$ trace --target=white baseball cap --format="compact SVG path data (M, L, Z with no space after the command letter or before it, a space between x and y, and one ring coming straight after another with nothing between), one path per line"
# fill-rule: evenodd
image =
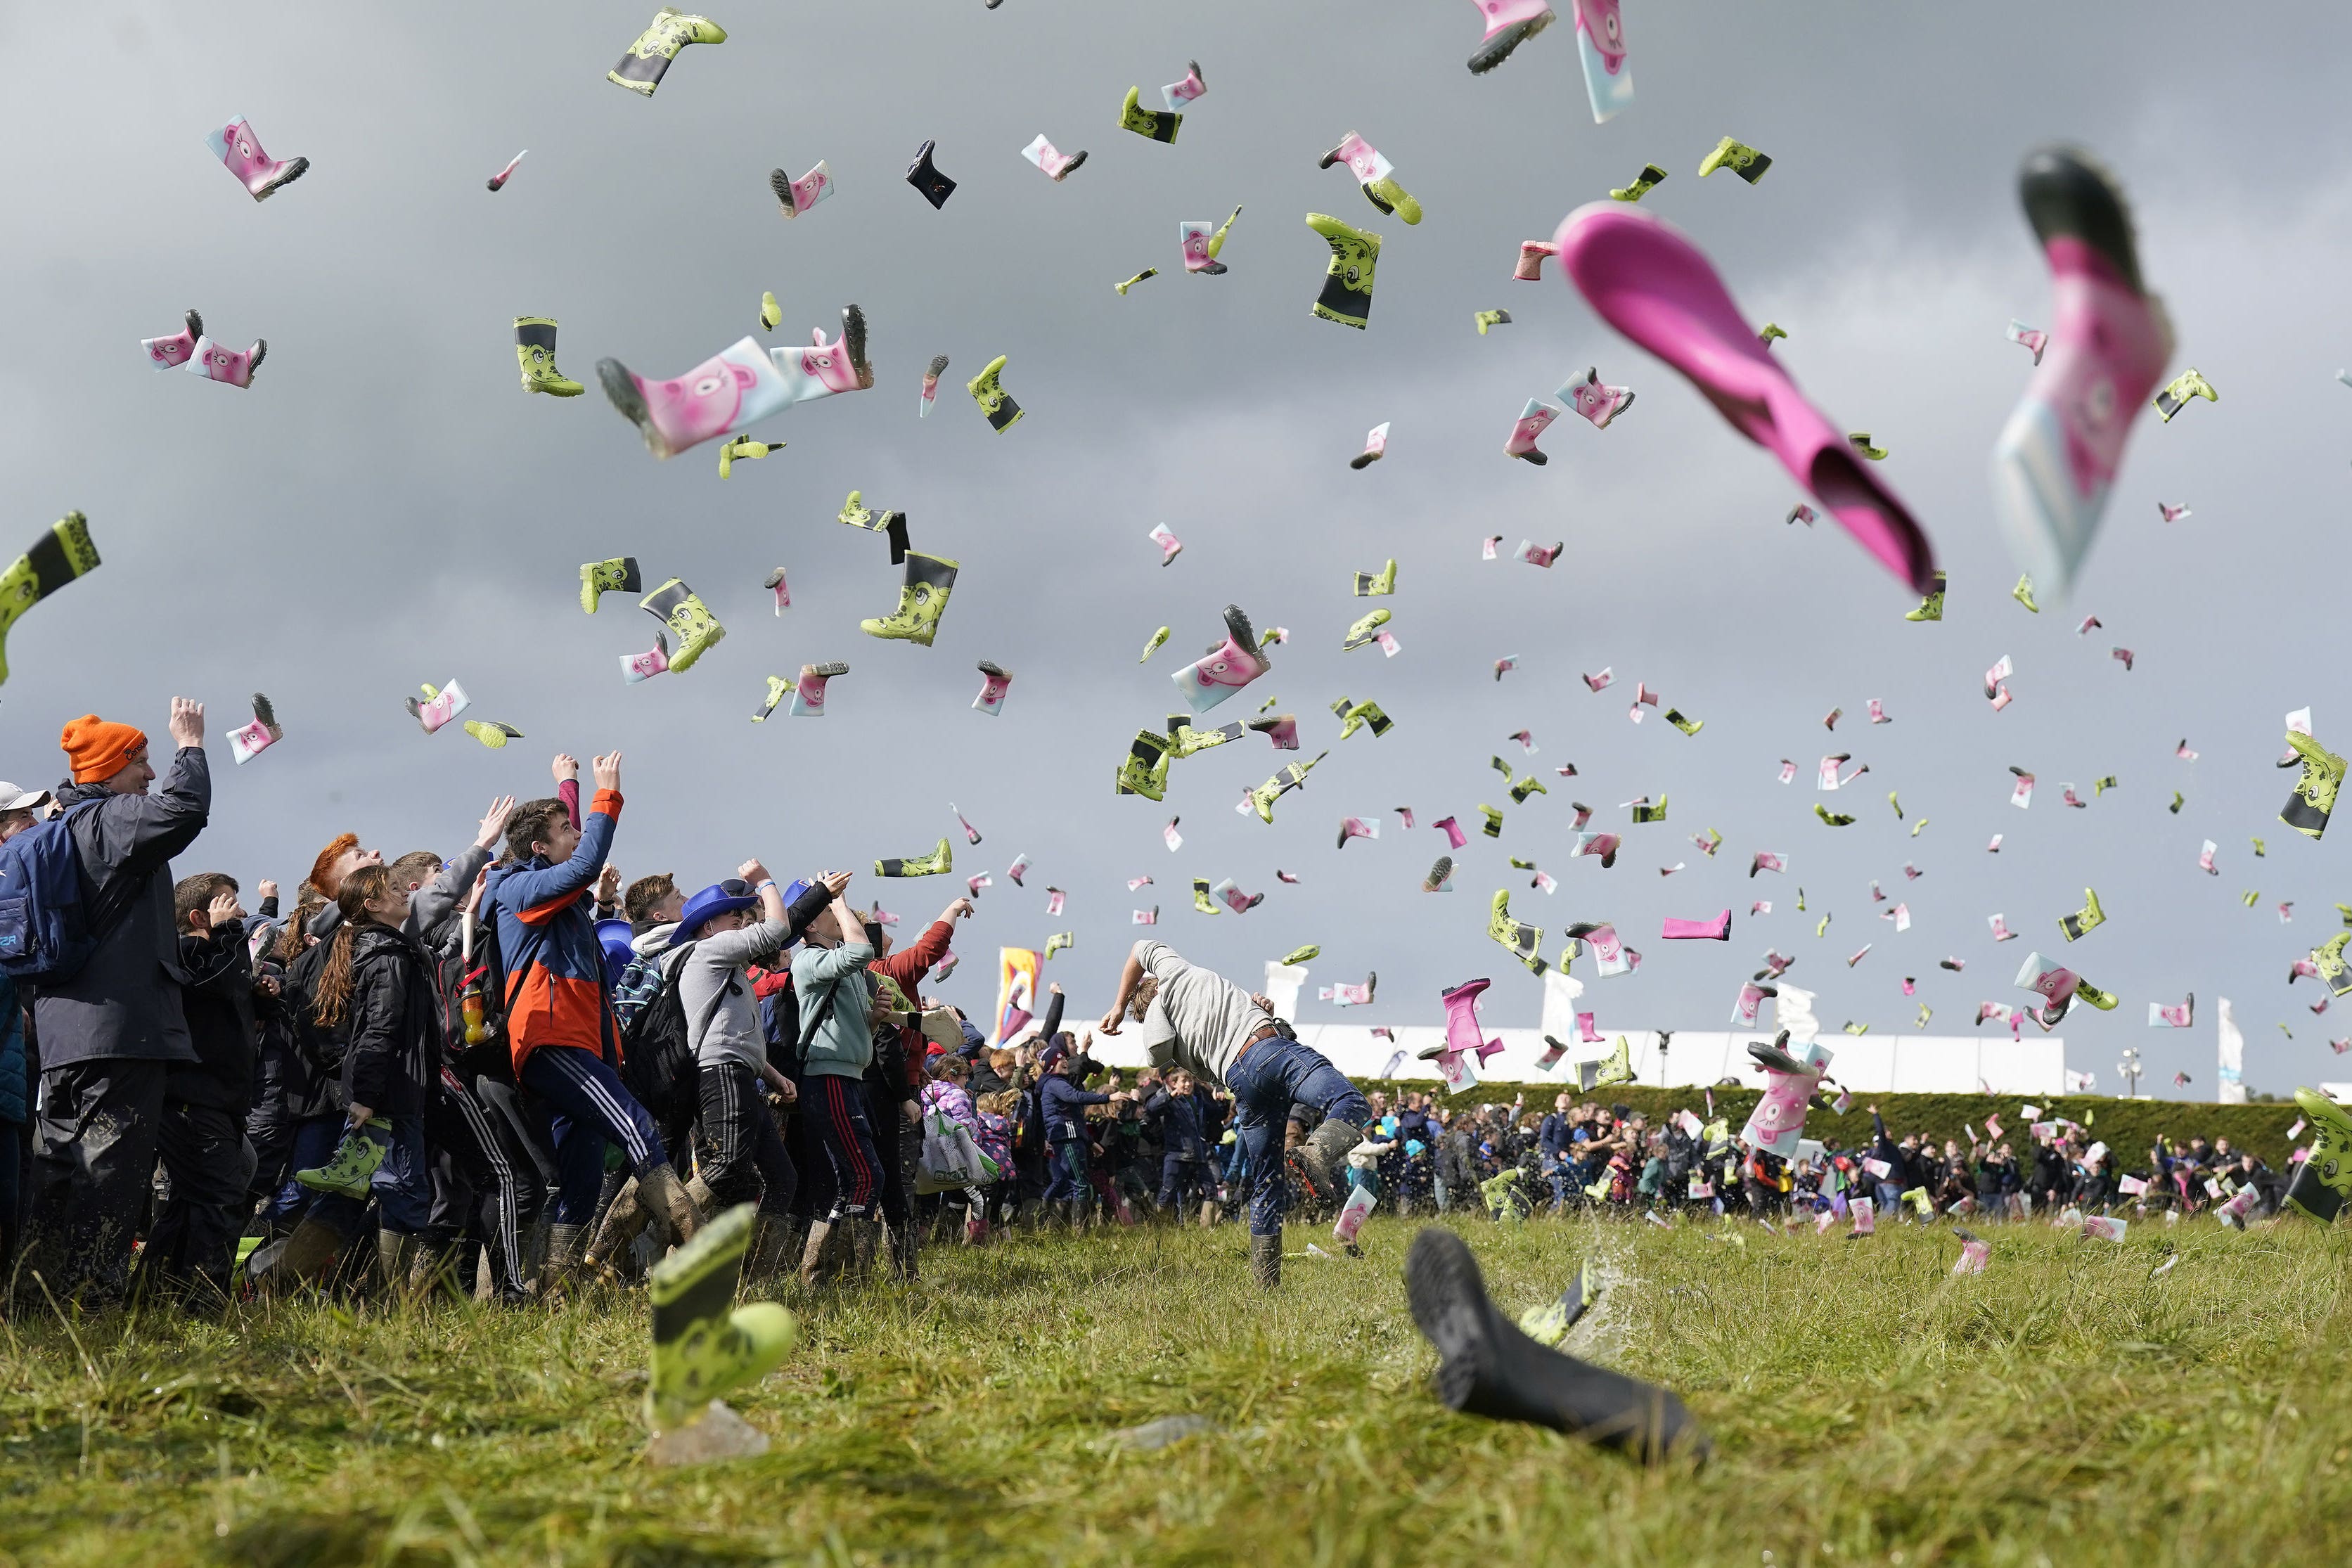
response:
M50 803L53 798L49 791L26 791L13 783L0 780L0 812L37 809Z

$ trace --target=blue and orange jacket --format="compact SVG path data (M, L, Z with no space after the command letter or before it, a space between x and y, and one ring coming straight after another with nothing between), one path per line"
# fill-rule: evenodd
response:
M542 1046L570 1046L590 1050L616 1068L621 1059L620 1029L610 1004L603 950L595 931L590 891L608 854L623 801L618 791L598 790L585 816L578 847L567 862L551 867L543 858L491 873L483 901L494 925L504 977L505 1016L514 1068L519 1075L530 1053Z

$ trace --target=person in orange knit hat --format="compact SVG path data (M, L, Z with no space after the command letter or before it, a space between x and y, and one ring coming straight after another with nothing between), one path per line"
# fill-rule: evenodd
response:
M184 1108L165 1103L168 1068L198 1062L184 1016L171 858L190 846L208 821L211 787L204 744L204 708L193 700L174 698L167 727L175 750L159 788L143 731L89 714L68 722L59 738L73 776L55 792L63 815L22 835L68 833L92 898L84 915L97 945L79 969L39 983L33 1013L41 1058L42 1090L28 1205L26 1281L37 1269L53 1292L103 1305L126 1294L133 1239L158 1157L177 1181L196 1141L175 1135Z

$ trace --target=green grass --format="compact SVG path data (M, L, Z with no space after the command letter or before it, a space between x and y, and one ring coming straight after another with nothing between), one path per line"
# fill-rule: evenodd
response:
M898 1563L1629 1564L2317 1564L2352 1561L2352 1237L2299 1222L2241 1236L2202 1221L2134 1227L2126 1245L2089 1242L2037 1225L1995 1227L1990 1272L1956 1279L1950 1230L1885 1229L1872 1241L1584 1220L1467 1228L1497 1299L1511 1312L1560 1289L1581 1258L1598 1257L1612 1283L1568 1348L1678 1388L1717 1443L1711 1467L1652 1472L1550 1433L1454 1416L1426 1392L1433 1358L1410 1321L1399 1270L1411 1224L1374 1218L1364 1261L1293 1259L1274 1299L1250 1287L1237 1228L1022 1237L986 1250L927 1249L920 1289L856 1291L803 1309L803 1342L780 1372L731 1403L775 1440L767 1457L685 1471L651 1471L639 1458L646 1310L641 1299L606 1298L562 1312L256 1306L213 1323L164 1315L13 1321L0 1352L0 1548L24 1564ZM1118 1453L1101 1442L1114 1429L1182 1411L1208 1415L1222 1429L1155 1454ZM2161 1279L2148 1275L2168 1241L2183 1259Z

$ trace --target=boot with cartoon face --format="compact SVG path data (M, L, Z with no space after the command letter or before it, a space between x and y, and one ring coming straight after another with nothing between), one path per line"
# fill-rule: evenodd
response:
M1362 331L1367 325L1381 240L1378 234L1358 229L1327 215L1309 213L1304 221L1326 240L1332 253L1323 289L1312 310L1313 315Z
M549 318L515 318L513 325L523 388L528 392L547 394L562 397L579 396L583 389L581 384L562 376L555 363L555 350L558 321Z
M1124 99L1118 123L1120 127L1150 140L1170 144L1176 141L1184 115L1172 110L1152 110L1139 107L1139 88L1130 87Z
M835 184L826 161L821 160L811 171L797 180L791 178L782 168L772 170L770 183L784 217L791 220L802 215L834 193Z
M1222 645L1215 646L1202 658L1171 674L1193 712L1202 713L1213 708L1271 668L1270 662L1257 650L1257 639L1247 615L1237 605L1228 605L1223 614L1229 635Z
M1565 383L1554 395L1574 412L1589 420L1598 428L1605 429L1616 416L1633 405L1636 396L1630 389L1599 383L1596 367L1590 367L1584 380Z
M696 594L680 580L672 577L640 601L640 607L662 621L675 638L675 652L668 655L668 668L683 674L709 649L725 637L725 629Z
M194 355L184 368L190 373L242 389L249 388L254 373L259 368L268 352L267 340L257 340L246 351L235 351L201 335L194 345Z
M1013 674L992 661L980 660L977 667L984 678L984 686L971 706L992 717L1000 715L1003 703L1008 692Z
M803 665L793 689L789 714L797 717L824 717L827 683L829 679L848 673L849 667L845 661L827 662Z
M728 38L724 29L706 18L664 6L608 75L608 80L646 97L652 96L672 61L689 44L723 44Z
M861 629L869 636L888 639L908 640L929 647L932 643L961 566L956 561L910 552L907 557L899 608L888 616L862 619Z
M580 569L581 585L580 600L584 613L596 614L604 593L643 593L637 561L633 557L624 556L599 562L583 563Z
M257 203L304 174L310 164L305 156L284 162L269 159L247 121L240 115L207 135L207 144Z
M142 340L142 348L152 368L159 370L177 369L188 365L195 357L197 342L204 338L205 332L202 318L196 310L190 309L185 312L184 331L169 336Z
M967 384L967 390L993 429L1001 434L1023 418L1023 411L1012 396L1003 388L999 378L1007 363L1007 356L1000 354L989 363L979 375Z
M1543 433L1559 416L1560 410L1539 399L1529 398L1504 447L1507 455L1522 459L1538 467L1548 464L1548 455L1538 448L1537 442Z
M1486 74L1507 60L1520 44L1545 29L1556 19L1549 0L1475 0L1486 24L1485 38L1468 59L1468 69L1474 74Z

